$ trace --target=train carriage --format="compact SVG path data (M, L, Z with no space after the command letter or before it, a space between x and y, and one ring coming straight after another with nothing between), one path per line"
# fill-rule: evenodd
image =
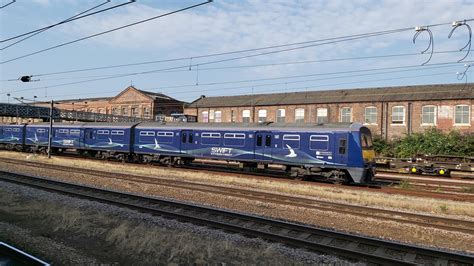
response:
M83 145L80 152L86 152L92 155L95 155L101 158L113 158L121 160L127 160L133 152L133 142L134 138L133 131L137 123L85 123L81 126L84 132Z
M82 123L69 124L67 123L56 123L53 125L52 138L52 142L51 144L53 148L65 150L66 149L78 149L82 148L83 144L83 139L84 133L82 127ZM31 148L45 151L48 145L49 137L49 123L41 123L39 124L31 124L26 127L25 141L25 145L31 147Z
M70 124L56 122L53 126L52 143L53 152L60 152L70 149L76 150L81 154L105 159L112 158L125 161L146 162L157 161L165 165L188 164L197 159L216 160L237 162L240 168L266 168L270 165L278 166L292 176L308 176L338 182L369 183L373 175L375 164L370 130L360 124L317 125L313 124L280 124L266 123L262 124L190 123L167 124L163 123L78 123ZM26 125L2 125L0 133L1 140L8 148L17 147L45 151L48 144L49 123Z
M248 166L275 164L282 165L286 169L297 174L314 175L320 174L327 179L360 183L370 181L373 174L374 161L374 155L371 145L371 135L368 129L359 124L322 126L309 124L230 124L221 123L209 124L168 124L150 123L138 125L135 129L134 152L141 155L141 160L148 161L157 160L163 163L184 162L189 162L197 158L204 159L211 159L240 162Z
M13 149L20 150L22 149L24 144L25 124L18 125L14 124L1 124L0 127L0 145L4 146L6 149L13 150Z

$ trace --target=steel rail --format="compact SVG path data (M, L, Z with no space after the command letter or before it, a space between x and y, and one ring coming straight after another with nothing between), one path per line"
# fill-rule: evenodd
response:
M399 211L383 209L366 206L361 206L350 204L338 203L302 197L291 196L252 190L235 188L178 180L174 180L163 178L149 177L138 175L118 173L96 170L56 165L34 162L28 162L14 159L0 158L0 161L9 161L15 163L20 163L25 166L39 167L44 169L48 169L73 173L86 174L106 178L112 178L154 185L171 187L207 193L217 194L252 200L258 200L264 202L269 202L277 204L311 209L321 211L326 211L342 213L363 217L369 217L377 219L388 220L403 223L451 231L455 231L463 233L474 234L474 222L470 221L430 215L426 215Z
M255 237L260 237L267 240L281 242L293 246L368 262L386 265L415 265L421 263L432 263L438 265L446 265L452 263L472 263L474 256L472 255L434 249L360 236L278 220L240 213L175 201L146 197L134 194L102 189L21 174L0 171L0 180L28 186L63 194L120 206L156 215L160 215L175 219Z

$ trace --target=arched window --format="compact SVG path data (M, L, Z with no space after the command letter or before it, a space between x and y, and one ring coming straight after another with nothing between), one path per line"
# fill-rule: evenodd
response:
M295 122L298 123L304 123L305 111L305 109L303 108L299 108L295 110Z
M285 121L286 110L284 109L278 109L276 113L276 122L279 123L284 123Z
M423 106L422 109L422 125L435 125L436 123L436 106Z
M377 108L372 106L373 107L366 107L365 109L364 118L364 122L367 124L377 124Z
M341 107L340 118L340 122L347 123L353 122L352 121L352 108L348 107L343 107L342 109Z
M266 122L267 116L267 110L263 109L261 110L259 110L258 113L258 121L259 123L264 122Z
M457 125L469 125L470 123L470 107L467 105L457 105L456 107L455 105L454 124Z
M396 106L392 107L392 124L399 124L401 125L405 124L405 107L403 106Z
M250 110L243 110L242 113L242 122L245 123L250 123Z
M203 111L202 114L202 122L204 123L208 123L209 121L209 115L208 111Z

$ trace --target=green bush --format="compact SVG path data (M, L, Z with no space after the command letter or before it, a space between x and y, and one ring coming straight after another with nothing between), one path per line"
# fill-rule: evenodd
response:
M444 133L437 129L433 128L428 130L423 133L415 133L400 139L396 139L389 142L379 138L374 138L374 148L378 157L391 157L406 158L413 157L418 154L437 155L447 155L470 156L474 156L474 134L461 134L457 131L452 131L448 133Z

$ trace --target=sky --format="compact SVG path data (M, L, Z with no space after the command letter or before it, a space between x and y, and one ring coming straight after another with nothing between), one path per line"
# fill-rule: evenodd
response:
M395 0L333 0L329 1L309 0L292 1L282 0L218 0L126 28L21 58L19 57L98 33L202 3L208 0L140 0L103 12L56 26L11 46L6 47L22 38L5 41L12 37L58 23L105 2L91 12L129 2L127 0L56 0L18 0L0 10L0 102L16 102L15 97L39 101L114 96L131 84L139 89L162 93L190 103L202 95L213 96L289 92L429 84L474 82L473 51L461 63L468 50L458 51L469 42L468 26L460 25L448 39L454 21L463 21L474 28L474 5L474 0L433 0L429 1ZM420 32L414 44L413 39L417 26L428 29ZM433 51L422 52L431 43L429 30L432 34ZM22 76L31 76L31 82L22 82L17 79ZM13 0L0 0L1 7Z

